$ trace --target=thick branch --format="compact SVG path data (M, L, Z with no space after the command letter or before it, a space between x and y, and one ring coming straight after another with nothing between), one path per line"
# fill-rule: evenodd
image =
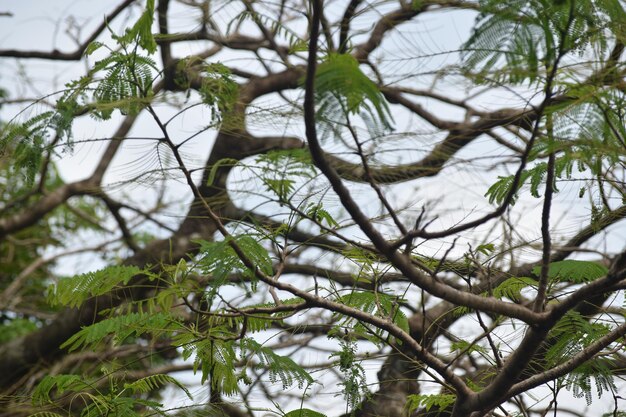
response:
M96 194L100 192L100 184L105 172L122 143L123 138L127 135L136 119L136 116L128 116L124 120L109 143L93 174L87 179L80 181L66 184L45 195L32 205L21 212L5 219L0 219L0 239L7 235L31 226L72 197L79 195Z
M90 43L97 39L110 23L115 18L130 5L137 0L125 0L112 12L104 18L103 23L96 28L88 38L73 52L66 53L56 50L56 49L50 52L45 51L25 51L12 49L4 50L0 50L0 57L8 57L28 59L36 58L38 59L61 60L71 61L74 60L79 60Z
M441 171L446 163L458 152L478 137L495 127L516 124L522 124L526 126L532 122L536 116L534 110L524 110L504 109L492 113L471 124L457 124L443 141L433 148L431 152L422 159L414 163L387 167L370 167L372 178L379 183L395 183L418 179L419 178L435 176ZM334 156L326 154L325 158L343 179L352 181L365 182L366 178L362 164L351 163Z

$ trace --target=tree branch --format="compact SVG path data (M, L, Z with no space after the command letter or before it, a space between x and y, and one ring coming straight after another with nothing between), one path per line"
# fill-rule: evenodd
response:
M103 23L97 27L87 39L73 52L66 53L56 50L56 49L50 52L36 51L25 51L12 49L0 50L0 57L7 57L29 59L37 59L60 60L70 61L79 60L82 56L89 44L98 38L100 35L116 17L136 0L124 0L116 9L104 18Z

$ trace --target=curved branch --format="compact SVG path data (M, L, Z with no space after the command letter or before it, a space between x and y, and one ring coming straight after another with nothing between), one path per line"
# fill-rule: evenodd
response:
M350 26L350 23L355 14L357 8L363 0L351 0L345 11L340 24L340 29L339 46L338 53L345 53L347 49L347 43Z
M201 185L195 188L200 194L191 205L183 222L171 237L155 241L125 260L124 264L137 266L156 265L155 269L165 263L175 263L179 260L193 255L198 249L193 240L200 238L211 240L217 230L217 224L206 219L206 212L200 203L210 201L212 209L225 219L235 211L225 191L226 179L232 167L223 165L216 171L214 184L206 184L212 165L225 158L240 159L276 148L301 147L303 142L287 137L276 137L254 138L244 131L233 132L222 130L218 135L208 160ZM0 346L0 387L9 388L36 364L49 362L64 354L57 348L73 334L80 330L81 326L89 325L103 318L98 312L119 305L128 299L136 300L148 295L139 275L118 292L89 300L78 309L68 309L61 311L53 321L36 331ZM135 119L127 116L107 148L95 171L89 179L63 186L39 200L32 209L0 222L0 237L30 225L74 195L97 192L104 173ZM247 105L257 97L282 89L297 87L302 69L293 68L281 73L251 80L240 89L240 98L234 110L243 116ZM199 87L202 80L195 80Z
M420 8L413 8L410 2L402 7L381 17L374 27L368 40L362 44L358 45L355 49L354 55L356 59L362 62L366 61L371 53L381 44L386 33L398 25L407 21L418 15L425 7L423 4Z
M527 126L533 122L536 116L535 110L528 110L503 109L494 112L470 124L462 123L447 126L450 130L448 136L431 150L428 155L415 163L384 167L370 166L372 178L379 183L396 183L413 180L420 178L436 176L442 170L444 166L454 155L481 135L496 127L517 124ZM351 163L329 154L325 154L326 159L342 178L351 181L363 182L367 181L364 169L361 164Z
M29 59L39 59L60 60L71 61L80 59L90 43L97 39L110 23L114 19L129 6L137 0L124 0L116 9L104 18L103 23L96 28L88 38L73 52L68 53L57 50L56 49L50 52L38 51L27 51L11 49L4 50L0 50L0 57L7 57Z
M272 46L267 39L254 37L237 33L225 37L218 34L210 33L202 29L198 31L186 33L175 33L164 36L157 37L157 43L160 45L168 45L172 43L203 40L212 42L223 47L240 50L250 51L254 52L262 48L274 51L280 51L281 54L289 54L289 47L281 45Z
M513 385L505 395L509 398L518 395L531 389L565 375L591 359L612 343L626 335L626 324L622 324L603 336L599 338L595 341L565 362L539 374L533 376Z
M100 184L105 172L122 143L123 139L129 132L136 119L136 116L128 116L124 120L112 138L98 164L93 174L88 178L84 180L66 184L45 195L31 206L23 211L8 218L0 219L0 239L9 234L33 225L47 214L55 209L72 197L80 195L98 194L100 191Z

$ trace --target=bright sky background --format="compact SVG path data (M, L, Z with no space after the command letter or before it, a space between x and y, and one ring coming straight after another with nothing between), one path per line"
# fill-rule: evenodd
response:
M66 0L43 1L39 0L0 0L0 12L11 12L13 17L0 17L0 49L47 50L57 49L67 52L75 50L75 43L66 32L69 28L71 34L75 23L84 27L80 35L81 41L100 23L104 15L117 5L118 1ZM487 158L475 172L420 180L417 189L413 185L401 184L388 187L387 192L408 202L440 196L440 207L474 209L484 205L484 193L500 172L485 172L491 163ZM451 56L439 54L459 44L466 36L473 23L473 14L468 12L430 14L415 24L403 26L388 42L395 42L399 54L419 41L422 55L433 55L423 63L434 68L448 62ZM86 68L75 62L64 62L2 59L0 70L0 85L10 91L11 98L26 97L42 97L62 89L65 83L81 75ZM154 167L150 161L154 151L146 150L146 144L153 143L137 139L125 146L106 176L106 182L117 189L118 197L124 194L139 205L154 200L150 184L118 188L118 182L126 180L143 171ZM75 180L89 175L105 146L103 141L90 142L77 146L71 155L64 155L59 161L60 172L67 181ZM589 208L572 197L579 190L563 185L564 191L555 201L555 219L563 217L556 227L565 232L574 232L589 216ZM518 233L532 240L539 237L540 201L523 196L517 206L524 209L516 211L521 218ZM90 118L82 118L75 123L76 140L88 140L107 137L117 128L120 118L115 116L111 121L95 123ZM185 113L174 125L178 138L182 139L203 126L208 115L206 111L198 107ZM207 132L197 137L187 149L192 167L201 167L212 144L214 132ZM184 213L184 208L190 197L187 187L181 184L169 188L168 195L172 201L180 201L169 212L171 224L175 225ZM24 119L46 109L44 104L35 105L16 116L17 111L24 108L22 104L3 107L0 116L5 121L13 117ZM158 136L158 128L143 116L133 129L130 136L141 138ZM484 145L460 153L458 159L471 159L487 155L495 149L484 140ZM617 251L624 247L625 229L621 224L607 242L608 248ZM66 274L94 266L93 259L78 258L64 265ZM398 111L395 124L399 129L411 129L415 120ZM485 98L485 107L509 103L511 96L491 95ZM133 21L135 16L119 16L112 25L116 31ZM410 71L400 55L398 61L390 63L387 70ZM174 29L183 30L188 27L185 15L176 15ZM463 219L453 217L441 220L439 227ZM183 55L186 47L190 52L196 50L192 46L177 47L178 55ZM32 84L24 85L21 74L26 74ZM173 114L173 110L161 108L162 115ZM435 254L441 247L426 247ZM577 400L571 403L581 407L585 404ZM247 204L251 207L258 203L250 199ZM529 253L528 260L535 258L536 253ZM354 185L353 189L358 192L362 185ZM242 172L234 177L246 178ZM606 236L599 236L596 240L601 241ZM378 369L371 369L372 377ZM219 56L227 61L231 57ZM451 96L459 92L450 90ZM141 9L134 7L135 14Z

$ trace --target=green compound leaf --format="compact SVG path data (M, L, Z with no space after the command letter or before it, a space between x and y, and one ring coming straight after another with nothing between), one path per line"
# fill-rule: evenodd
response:
M456 395L452 394L434 394L430 395L424 394L420 394L416 395L409 395L406 407L408 408L409 413L414 411L423 406L427 412L431 410L434 406L438 409L444 409L453 404L456 400Z
M352 55L330 53L319 66L316 73L316 90L318 105L318 114L322 119L327 115L330 121L336 118L332 115L338 111L346 115L364 113L369 115L387 129L391 129L393 119L386 100L376 84L359 69L359 63Z
M50 287L48 297L50 302L55 305L64 305L70 307L78 307L89 298L107 293L120 284L128 284L130 279L146 271L133 266L119 266L110 266L100 270L91 272L60 280L56 286Z
M32 401L33 405L38 406L53 402L51 397L51 393L54 389L57 394L62 394L67 391L77 391L88 390L92 388L88 383L84 382L84 378L78 375L68 374L59 374L61 375L46 376L40 381L32 395Z
M60 346L63 349L67 348L70 352L80 348L87 349L97 347L108 335L113 336L113 341L119 345L127 338L131 336L139 336L147 333L151 333L155 336L164 332L170 331L181 328L176 318L169 313L157 313L151 314L137 313L128 314L112 317L81 329Z
M283 415L285 416L282 417L326 417L326 415L309 409L303 408L302 409L296 410L291 411Z
M592 281L606 275L608 271L606 267L595 262L575 260L564 260L566 261L552 262L549 267L548 277L553 280L577 283L584 283ZM542 267L538 266L532 269L532 273L539 277L541 269Z

